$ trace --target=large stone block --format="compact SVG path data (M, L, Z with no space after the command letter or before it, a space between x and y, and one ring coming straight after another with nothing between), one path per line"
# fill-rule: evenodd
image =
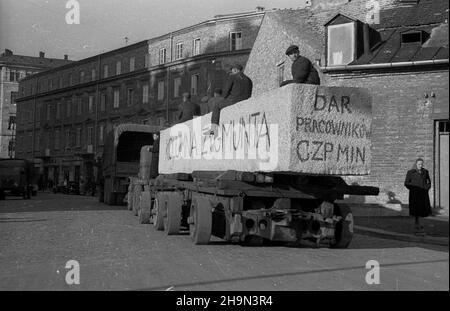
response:
M291 84L238 103L222 110L219 127L215 136L209 135L211 113L174 126L161 132L159 174L178 173L190 173L194 171L221 171L232 170L254 172L289 172L311 174L338 175L365 175L370 173L371 153L371 99L366 90L361 88L339 87L330 87L300 84Z

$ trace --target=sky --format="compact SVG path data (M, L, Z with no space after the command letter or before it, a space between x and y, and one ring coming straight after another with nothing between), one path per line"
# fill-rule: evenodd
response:
M299 8L304 6L306 0L78 0L80 16L79 24L67 24L66 16L74 6L65 7L67 3L75 0L0 0L0 53L9 48L15 54L21 55L38 56L40 51L44 51L46 57L61 58L67 54L71 60L78 60L121 47L126 44L124 37L128 37L128 44L135 43L213 18L213 15L254 11L258 5L267 9L278 8Z

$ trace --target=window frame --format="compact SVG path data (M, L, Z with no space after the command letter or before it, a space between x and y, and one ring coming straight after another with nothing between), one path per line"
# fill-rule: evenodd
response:
M330 60L332 60L330 53L330 29L333 29L341 27L346 27L351 26L352 33L351 36L351 41L349 45L350 47L351 45L351 52L350 52L352 59L348 62L350 63L356 59L356 55L357 51L356 46L356 39L357 31L356 26L357 28L356 22L352 21L349 21L349 22L331 25L326 26L326 46L327 44L326 51L327 53L326 58L327 66L343 66L347 64L331 64Z
M176 42L175 54L175 58L176 60L180 60L183 59L183 52L184 46L183 42L178 42L177 44Z
M233 31L231 32L230 33L230 38L229 36L230 44L230 51L235 51L242 50L243 48L243 32L241 31ZM240 45L239 49L238 46L237 42L238 42L237 38L235 38L235 49L233 49L233 34L240 34Z
M192 55L195 56L196 56L201 54L201 38L195 38L193 41L193 50ZM197 48L197 46L198 47L198 51ZM197 45L198 42L198 46Z

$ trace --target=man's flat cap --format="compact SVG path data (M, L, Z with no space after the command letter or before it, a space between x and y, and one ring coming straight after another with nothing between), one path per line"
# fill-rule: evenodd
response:
M287 55L289 55L299 51L299 47L295 45L292 45L288 47L285 53Z
M189 98L191 97L189 92L185 92L181 94L183 95L181 96Z
M235 68L239 70L242 71L243 69L242 65L238 63L234 63L234 65L233 63L231 67L232 69Z

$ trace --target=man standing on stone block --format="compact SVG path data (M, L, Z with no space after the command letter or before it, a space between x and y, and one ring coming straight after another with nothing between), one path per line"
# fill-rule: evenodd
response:
M181 123L191 119L195 116L199 116L200 114L200 106L196 104L191 102L190 99L191 97L189 93L186 92L182 94L182 102L179 106L178 111L177 123Z
M301 83L319 85L320 83L320 79L317 71L309 60L305 57L301 56L299 51L299 47L295 45L291 45L286 51L285 54L291 59L292 63L291 71L293 78L292 80L283 81L279 86L283 86L292 83Z
M226 107L236 103L247 99L251 97L253 85L252 80L242 72L243 68L240 64L234 64L231 69L231 73L225 85L224 92L223 92L225 100L218 104L216 104L212 112L212 116L211 121L212 124L218 125L220 117L220 110Z

